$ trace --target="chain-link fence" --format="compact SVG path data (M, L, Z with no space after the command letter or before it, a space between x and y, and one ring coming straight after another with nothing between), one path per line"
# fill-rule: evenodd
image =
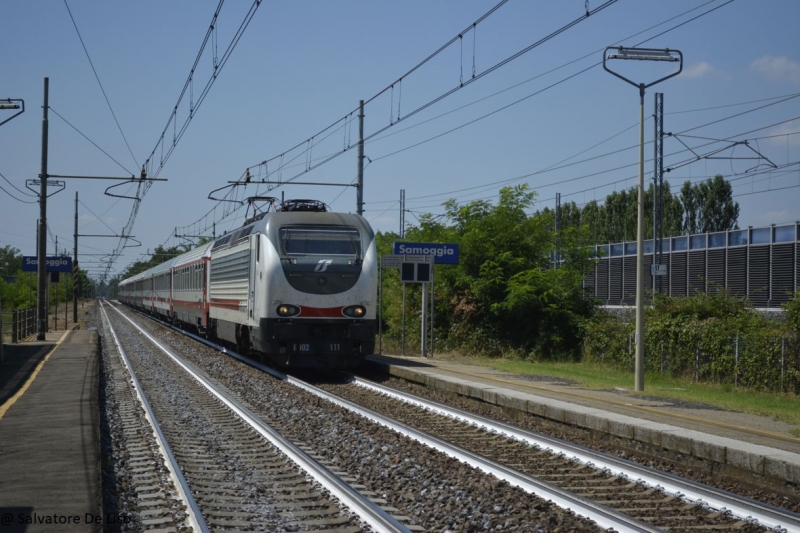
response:
M768 335L758 336L733 335L725 338L698 339L693 343L650 340L646 347L646 371L668 372L672 375L692 378L697 382L709 382L753 389L800 394L800 342L797 337ZM628 349L630 360L633 361L633 336L629 335Z

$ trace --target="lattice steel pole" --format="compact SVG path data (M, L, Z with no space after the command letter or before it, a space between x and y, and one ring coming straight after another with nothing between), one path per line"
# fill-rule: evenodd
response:
M664 137L663 118L663 93L655 93L654 120L655 129L654 136L654 179L653 218L653 265L661 265L663 257L663 221L664 217L663 206L663 143ZM653 291L661 293L662 276L653 275Z

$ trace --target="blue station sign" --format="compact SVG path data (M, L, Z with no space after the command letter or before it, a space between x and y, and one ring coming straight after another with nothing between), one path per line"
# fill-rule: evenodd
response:
M397 242L393 242L393 253L396 255L429 255L434 257L434 264L459 264L459 244Z
M72 257L47 257L46 264L46 271L51 272L72 272ZM38 256L23 256L23 260L22 271L37 271L38 267Z

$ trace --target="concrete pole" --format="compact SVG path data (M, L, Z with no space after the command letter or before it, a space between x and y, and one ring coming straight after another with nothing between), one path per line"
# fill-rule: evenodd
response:
M635 373L635 391L644 391L645 364L644 341L644 259L643 255L644 241L644 99L645 89L644 84L640 84L640 111L639 115L640 121L639 171L638 186L637 238L636 289L636 320L635 324L636 332Z
M428 334L427 330L428 310L428 299L427 295L428 291L428 283L422 283L421 326L421 357L427 357L427 338Z
M434 345L435 331L434 327L435 305L435 291L434 272L433 263L431 263L431 280L430 289L431 293L430 312L430 339L429 356L432 357L434 356Z
M405 356L405 344L406 322L406 283L402 281L402 317L401 340L401 355Z
M364 156L364 101L360 99L359 110L359 131L357 173L357 215L363 215L363 186Z
M78 262L78 193L76 190L75 197L75 206L74 229L74 241L72 278L73 288L73 321L77 322L78 313L77 312L78 290L77 282Z
M54 319L53 331L58 329L57 325L58 305L59 301L58 300L58 282L56 282L55 287ZM55 239L55 246L54 257L58 257L59 254L58 249L58 237L56 234ZM49 303L48 305L48 313L49 311Z
M47 223L46 216L47 182L48 136L49 78L44 77L44 99L42 129L42 146L40 184L40 213L38 239L38 261L37 270L38 279L37 291L38 323L37 340L45 340L48 320L47 307L46 234Z

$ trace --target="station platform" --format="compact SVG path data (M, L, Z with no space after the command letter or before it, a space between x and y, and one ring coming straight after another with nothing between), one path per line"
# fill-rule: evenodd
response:
M385 366L389 375L426 385L434 389L480 400L512 412L530 414L562 427L587 432L595 439L611 440L621 446L658 456L669 456L693 467L718 472L762 486L785 489L787 484L800 491L800 439L792 433L800 428L767 417L719 409L706 405L655 397L625 389L595 390L581 388L566 381L542 376L509 373L488 367L461 363L446 359L374 355L366 360Z
M84 330L49 331L44 341L31 341L21 344L4 346L4 360L0 364L0 529L3 533L48 531L81 532L102 531L102 506L99 429L99 345L97 332Z

